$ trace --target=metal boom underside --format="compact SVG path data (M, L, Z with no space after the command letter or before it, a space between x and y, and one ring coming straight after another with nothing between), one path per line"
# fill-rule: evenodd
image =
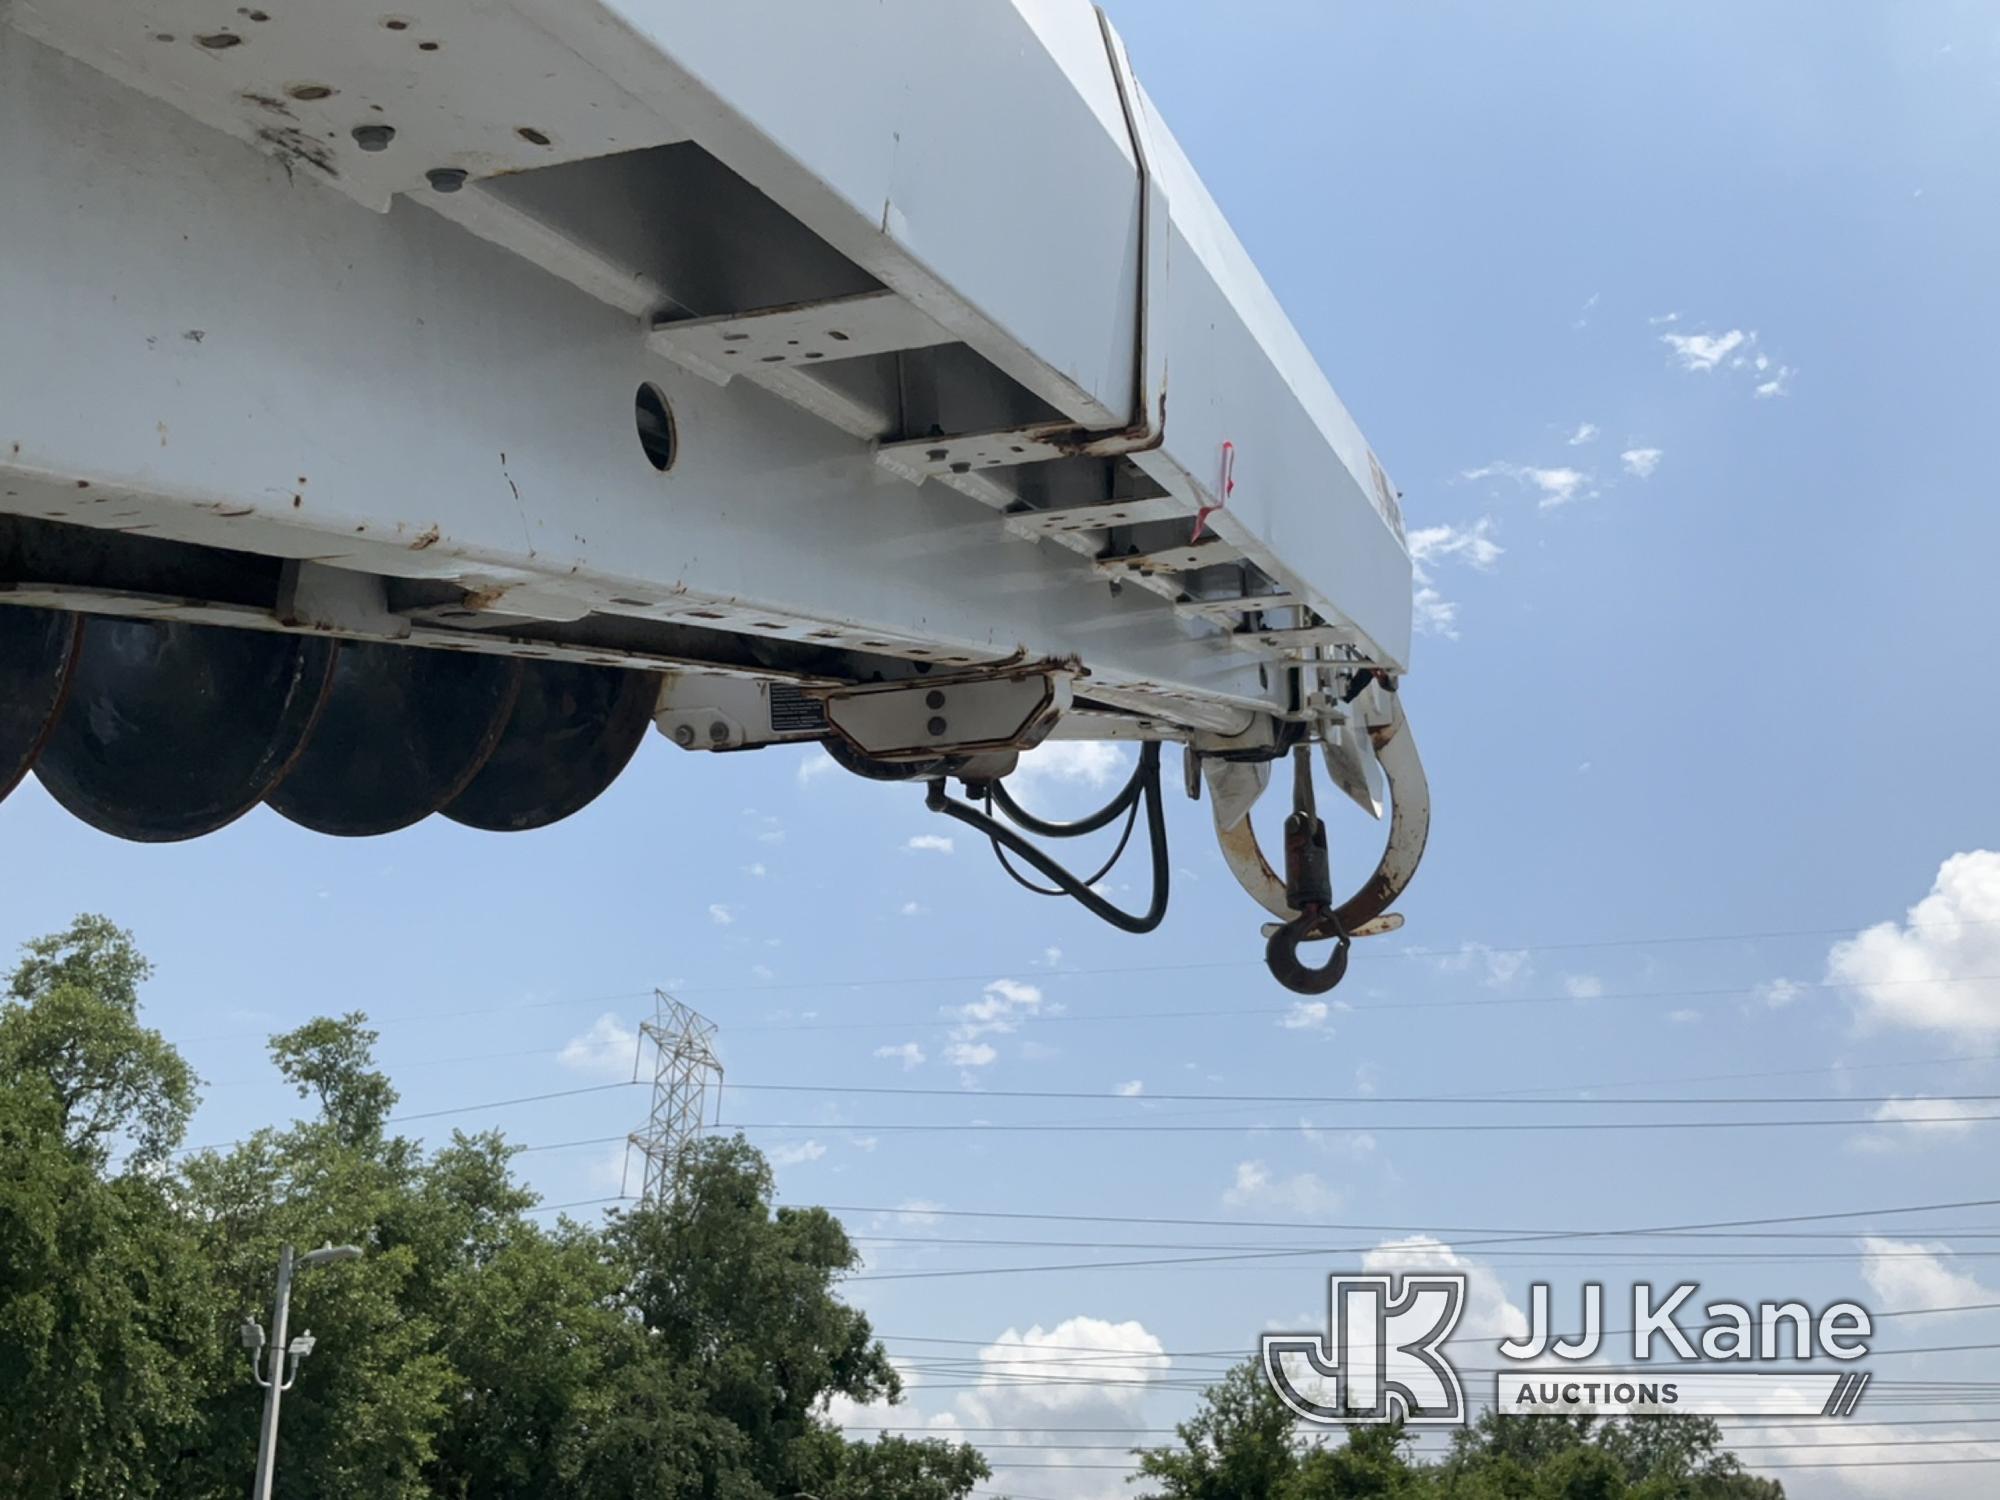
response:
M1393 487L1139 88L1109 23L1076 0L963 0L945 28L924 0L791 7L778 0L417 0L392 17L340 0L233 9L204 0L0 0L0 605L0 791L31 767L78 814L130 837L189 837L264 801L326 832L382 832L436 809L479 827L536 827L601 791L646 718L691 751L831 739L852 763L990 782L1045 736L1179 739L1204 758L1253 764L1320 740L1365 784L1410 646L1410 568ZM124 704L145 691L142 744L91 741L71 696ZM200 791L137 765L150 744L217 765ZM377 728L405 705L451 699L459 716L388 735ZM212 753L225 722L251 720L264 738L226 766ZM189 674L230 688L202 710L173 688Z

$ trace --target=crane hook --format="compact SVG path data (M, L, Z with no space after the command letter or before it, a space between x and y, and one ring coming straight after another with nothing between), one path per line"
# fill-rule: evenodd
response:
M1301 744L1294 752L1294 809L1285 822L1283 837L1286 877L1286 902L1298 915L1272 932L1266 946L1266 967L1280 984L1296 993L1316 995L1329 992L1341 982L1347 969L1351 939L1334 916L1329 856L1324 825L1316 813L1309 748ZM1298 946L1327 924L1331 926L1336 948L1325 964L1316 967L1300 961Z

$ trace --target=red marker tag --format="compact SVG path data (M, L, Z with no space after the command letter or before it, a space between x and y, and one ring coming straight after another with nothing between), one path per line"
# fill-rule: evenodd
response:
M1235 450L1233 442L1225 441L1222 446L1221 465L1216 504L1198 509L1190 542L1199 542L1203 535L1207 517L1216 511L1226 508L1234 490L1234 476Z

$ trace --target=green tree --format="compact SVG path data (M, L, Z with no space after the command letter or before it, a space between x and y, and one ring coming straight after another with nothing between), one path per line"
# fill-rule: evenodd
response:
M204 1283L161 1165L180 1140L193 1106L193 1075L158 1035L139 1024L136 986L147 970L129 936L101 918L83 917L66 932L33 942L7 982L9 1001L0 1011L0 1390L0 1493L56 1497L142 1497L158 1493L161 1462L195 1435L197 1376L209 1326Z
M429 1474L433 1494L453 1500L545 1500L588 1493L582 1479L589 1435L602 1431L614 1413L620 1373L640 1363L644 1352L644 1332L615 1308L619 1279L596 1234L565 1224L550 1232L518 1221L488 1252L461 1266L439 1288L451 1311L441 1327L440 1350L451 1366L450 1398Z
M726 1487L702 1493L786 1496L870 1485L882 1500L919 1500L963 1494L988 1470L971 1450L893 1441L864 1454L832 1432L821 1413L836 1394L860 1402L898 1400L901 1382L863 1315L833 1295L838 1277L858 1265L858 1256L840 1223L822 1209L773 1208L774 1184L766 1159L739 1137L702 1142L683 1160L675 1196L615 1218L607 1237L624 1270L626 1307L647 1332L647 1361L687 1375L707 1417L727 1428L729 1441L707 1446L736 1454ZM656 1402L664 1387L656 1371L629 1375L629 1397Z
M384 1123L399 1097L386 1076L373 1068L373 1048L379 1034L366 1028L366 1016L358 1011L340 1019L318 1017L293 1031L271 1038L270 1049L278 1068L302 1098L318 1097L323 1122L343 1146L364 1150L380 1141Z
M1297 1473L1285 1492L1295 1500L1402 1500L1430 1492L1422 1472L1412 1467L1407 1450L1409 1440L1401 1422L1349 1426L1345 1443L1330 1447L1317 1447L1301 1457Z
M207 1441L187 1454L174 1477L177 1494L222 1497L236 1494L254 1463L259 1397L248 1358L232 1350L235 1324L247 1316L266 1317L280 1248L355 1242L367 1251L361 1261L299 1276L293 1294L292 1326L316 1334L319 1345L285 1404L276 1492L289 1500L429 1500L427 1474L446 1415L451 1366L441 1350L438 1237L421 1231L439 1215L424 1205L426 1179L422 1153L414 1143L382 1132L395 1092L375 1066L364 1016L317 1020L271 1040L271 1052L282 1076L319 1103L319 1112L283 1130L266 1129L226 1150L197 1153L182 1165L183 1192L219 1308L211 1345L229 1352L204 1396Z
M6 985L10 1003L0 1010L0 1077L28 1088L45 1088L57 1111L53 1124L77 1158L103 1164L122 1144L131 1167L156 1168L182 1139L196 1100L195 1076L173 1048L139 1021L137 987L151 972L129 935L102 917L85 915L64 932L30 941Z
M0 1005L0 1382L0 1494L83 1500L236 1500L251 1474L262 1393L235 1335L243 1317L265 1318L282 1245L361 1244L362 1260L302 1275L294 1286L292 1326L319 1339L284 1407L276 1491L286 1500L783 1500L961 1500L989 1469L974 1450L940 1441L849 1442L825 1417L829 1400L894 1401L898 1378L864 1317L838 1298L839 1281L859 1260L841 1225L823 1210L775 1209L769 1165L741 1139L704 1143L683 1164L676 1196L597 1226L538 1223L502 1136L457 1134L437 1151L391 1132L397 1091L377 1065L365 1015L319 1018L270 1040L272 1063L312 1107L303 1119L180 1157L197 1081L173 1048L138 1021L139 990L150 971L128 935L99 917L29 944Z
M1197 1415L1177 1427L1178 1445L1140 1452L1138 1481L1158 1500L1784 1500L1780 1483L1747 1474L1737 1458L1722 1448L1720 1428L1706 1418L1675 1416L1607 1420L1585 1417L1528 1417L1485 1413L1469 1427L1455 1431L1448 1451L1435 1461L1416 1459L1401 1424L1350 1424L1341 1444L1308 1442L1253 1360L1233 1369L1206 1393Z
M1176 1427L1179 1447L1140 1451L1139 1476L1156 1482L1151 1492L1172 1500L1270 1500L1288 1494L1300 1471L1299 1456L1294 1438L1295 1421L1254 1360L1235 1367L1205 1393L1199 1412Z

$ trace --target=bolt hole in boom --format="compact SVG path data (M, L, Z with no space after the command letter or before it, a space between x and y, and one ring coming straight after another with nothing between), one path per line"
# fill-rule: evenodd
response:
M665 472L671 468L676 456L677 440L675 426L670 409L663 395L656 386L649 382L640 385L635 397L635 420L640 443L648 461L656 471Z

